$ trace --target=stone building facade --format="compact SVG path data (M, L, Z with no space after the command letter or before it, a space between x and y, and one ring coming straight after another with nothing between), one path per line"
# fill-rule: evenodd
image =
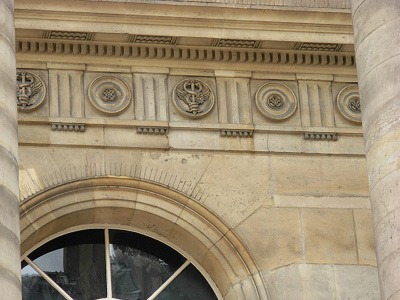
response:
M26 292L23 299L65 299L179 299L150 296L138 281L133 280L138 292L122 297L116 290L117 282L112 265L118 253L116 234L124 231L124 249L131 249L130 239L138 239L137 249L141 251L154 240L160 243L148 249L171 247L185 262L175 273L178 283L188 266L196 270L182 285L187 287L204 281L215 299L399 299L398 268L399 225L396 221L397 163L396 54L400 42L386 33L395 31L400 8L396 1L325 1L233 0L217 1L64 0L3 0L0 4L1 93L0 110L3 131L0 136L1 182L0 242L0 294L9 299L21 299L21 261L23 293L36 287L39 296ZM65 250L63 271L46 269L49 250L75 245L73 238L91 241L99 230L105 233L104 295L91 297L83 288L78 297L63 286L60 273L68 280ZM80 248L79 270L83 270L85 252ZM164 278L155 288L174 285ZM376 99L389 105L377 106Z

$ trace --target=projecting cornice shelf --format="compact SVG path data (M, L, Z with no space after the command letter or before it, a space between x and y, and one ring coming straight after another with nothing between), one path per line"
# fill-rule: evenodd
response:
M251 49L225 48L211 47L195 47L148 45L121 44L96 43L92 42L80 41L48 40L27 40L23 39L16 42L16 51L21 53L91 56L96 57L119 57L149 59L193 61L255 63L301 65L344 66L355 66L355 56L347 53L334 52L286 51L274 51Z

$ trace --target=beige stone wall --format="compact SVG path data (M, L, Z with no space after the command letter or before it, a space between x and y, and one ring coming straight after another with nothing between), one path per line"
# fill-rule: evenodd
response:
M60 232L87 226L114 226L145 233L178 248L199 267L225 299L379 299L379 294L366 169L351 30L348 13L308 12L216 9L211 12L204 7L190 6L174 7L121 3L95 5L87 1L79 7L50 2L40 14L27 15L23 8L32 9L32 4L21 0L17 6L17 71L35 74L43 81L42 103L33 109L20 108L19 117L21 221L23 255ZM181 110L175 92L184 80L200 82L203 89L208 86L215 102L209 113L199 116ZM51 31L48 14L64 24L64 31ZM101 93L117 88L117 101L107 92L108 100L101 100ZM270 103L279 109L268 108L269 95L281 95ZM93 20L93 11L105 18ZM283 101L286 112L282 113L279 101Z
M107 169L112 174L122 166L122 176L125 168L137 164L142 166L142 176L157 180L162 171L168 178L169 184L184 192L188 190L198 202L211 211L235 233L244 244L262 274L271 299L280 299L285 295L303 295L301 299L312 299L318 295L318 299L330 299L331 295L345 295L352 298L355 293L377 299L377 290L374 247L371 220L367 197L365 176L358 175L365 172L364 159L297 156L202 153L182 151L161 152L156 150L146 151L52 147L21 146L20 150L25 169L20 171L29 173L31 177L48 174L47 180L73 179L76 174L85 174L86 168ZM323 176L314 171L328 168L333 164L338 166L337 171L325 171ZM37 180L37 185L45 185L45 180ZM316 287L313 276L320 281ZM221 274L213 274L216 281ZM341 274L345 274L349 277L345 281ZM341 178L344 170L348 177ZM354 291L352 285L361 287ZM183 182L191 182L191 188ZM156 223L152 226L164 226ZM187 240L188 245L194 243Z
M107 175L132 177L171 188L189 196L212 213L237 236L254 262L258 274L263 275L263 286L272 300L301 295L302 299L328 299L332 296L377 299L376 264L369 203L365 161L359 125L344 118L336 105L337 91L352 84L317 80L277 81L242 78L195 77L208 83L216 95L216 107L205 118L192 120L180 114L172 103L173 89L176 83L191 76L161 74L89 72L84 70L26 70L41 75L50 89L46 101L38 109L31 112L20 111L19 116L21 199L28 199L39 192L70 181ZM124 111L118 114L110 114L97 110L89 99L90 82L105 75L119 78L128 84L132 92L132 101ZM295 91L298 107L291 117L279 122L266 118L255 106L255 91L266 83L283 83ZM237 277L233 276L221 286L221 271L211 272L211 279L216 281L225 299L242 299L234 284L241 282L246 300L255 297L244 274ZM304 127L310 133L337 134L337 140L317 140L305 139ZM221 131L237 132L246 130L252 133L250 137L232 137L221 135ZM167 134L160 134L139 132L137 128L164 128ZM77 124L84 127L84 131L74 131ZM181 243L194 244L190 237ZM151 226L163 226L158 220ZM95 194L92 205L97 206ZM287 284L287 289L279 288Z

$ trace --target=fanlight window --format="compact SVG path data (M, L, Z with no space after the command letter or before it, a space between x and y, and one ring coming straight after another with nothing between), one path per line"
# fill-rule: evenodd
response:
M168 246L154 239L132 232L109 229L92 229L72 233L59 237L47 243L24 258L22 262L22 288L23 300L84 300L107 299L136 300L213 300L217 298L210 286L199 271L187 260L180 254Z

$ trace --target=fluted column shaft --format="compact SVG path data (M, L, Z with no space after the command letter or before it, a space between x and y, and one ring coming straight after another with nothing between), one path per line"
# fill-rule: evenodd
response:
M373 216L377 258L381 291L381 299L400 299L400 0L352 0L352 9L358 77L361 100L363 128L369 177L370 198Z
M14 38L15 33L14 24L14 0L0 0L0 299L15 300L21 299L20 258L19 217L18 182L18 168L17 151L18 147L17 130L16 81L15 45Z

